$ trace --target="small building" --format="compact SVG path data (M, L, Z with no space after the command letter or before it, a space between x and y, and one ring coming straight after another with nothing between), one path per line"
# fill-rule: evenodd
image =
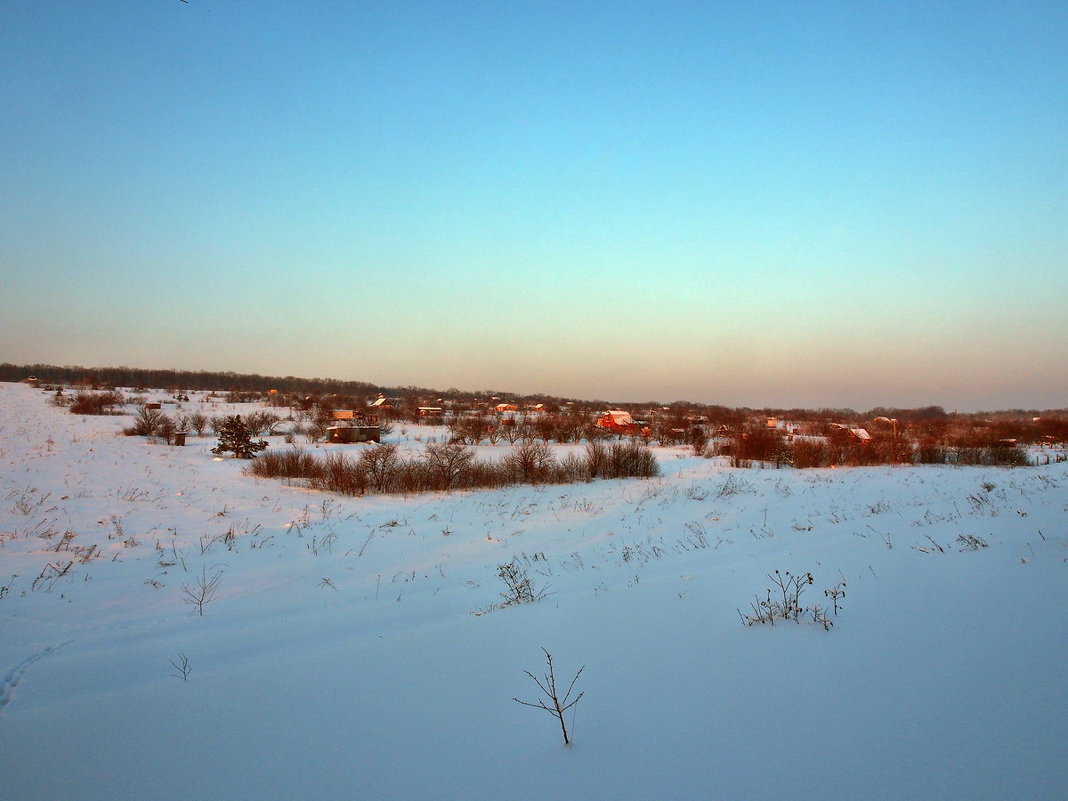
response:
M642 433L641 425L636 421L632 417L628 412L621 410L607 410L597 419L596 424L601 427L606 428L616 433L631 435Z
M381 441L381 428L377 425L339 425L326 428L326 442L350 444L351 443L372 442L377 443Z
M871 435L866 429L837 423L831 423L830 427L832 435L836 434L840 437L844 437L862 444L870 444L872 440Z

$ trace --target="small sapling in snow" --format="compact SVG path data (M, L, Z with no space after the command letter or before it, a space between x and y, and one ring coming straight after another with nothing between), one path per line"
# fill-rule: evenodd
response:
M832 601L834 614L836 615L841 607L838 599L844 598L846 594L846 581L844 580L832 587L824 590L824 595Z
M568 686L567 690L561 698L557 688L552 654L543 647L547 665L546 673L540 678L529 671L524 671L537 685L544 697L532 702L513 698L517 703L545 710L556 718L560 725L565 746L571 744L563 713L575 706L584 695L584 691L579 692L573 699L571 697L575 684L585 668L583 665L575 675Z
M212 577L207 577L206 568L202 568L202 576L193 584L181 584L185 602L193 607L192 614L200 616L204 615L204 606L214 600L217 589L223 574L221 570L214 573Z
M170 661L173 671L170 675L180 679L184 682L188 680L191 670L189 659L184 653L179 652L176 659Z

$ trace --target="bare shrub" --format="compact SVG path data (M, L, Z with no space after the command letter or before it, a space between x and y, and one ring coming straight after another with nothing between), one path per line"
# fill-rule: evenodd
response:
M756 623L769 623L774 625L776 619L799 621L803 610L799 598L814 581L811 573L795 575L788 571L783 573L776 569L773 574L767 574L776 589L774 598L772 588L767 588L765 596L762 600L759 596L751 603L752 615L746 615L740 612L743 623L750 626Z
M206 568L202 568L202 575L192 584L183 583L181 587L185 602L193 607L192 614L200 616L204 615L204 606L213 601L223 574L221 570L216 572L209 578L206 573Z
M773 574L767 574L775 589L767 588L763 598L757 597L750 605L751 613L747 614L738 609L742 623L748 627L758 623L774 625L776 619L791 620L799 624L804 617L810 619L828 632L833 625L826 607L815 604L805 607L801 606L800 597L814 581L811 573L795 575L789 572L781 573L776 569ZM841 608L839 601L845 594L846 583L844 580L833 587L824 590L824 596L832 601L835 616Z
M188 680L191 670L189 658L183 653L179 652L176 659L170 661L173 671L170 675L180 679L184 682Z
M423 456L433 489L446 490L451 488L460 483L461 477L474 459L474 451L463 445L447 443L426 443Z
M831 465L830 450L826 442L822 440L801 438L796 438L793 443L793 465L799 469L826 467Z
M248 471L251 475L266 478L305 479L316 480L322 476L322 467L320 461L313 456L298 448L289 450L265 453L258 458L249 466Z
M498 565L498 576L505 585L506 591L500 594L504 601L499 606L504 607L526 603L532 603L542 599L547 591L547 587L536 590L525 569L519 564L517 559L513 558L511 562Z
M124 429L124 433L128 435L145 436L161 436L167 418L161 410L140 406L135 416L133 425ZM173 421L170 428L173 434Z
M259 436L265 433L272 435L276 434L278 425L282 422L282 418L275 413L269 411L262 410L258 411L254 411L244 416L244 423L253 436Z
M565 746L570 745L570 741L564 717L565 712L575 706L584 695L584 691L580 692L571 700L571 694L578 679L586 666L581 667L575 675L568 686L567 690L561 698L557 688L552 655L543 647L547 665L546 672L540 679L529 671L524 671L537 685L544 697L532 702L513 698L517 703L545 710L557 719L561 728Z
M367 490L368 480L367 474L360 464L358 460L352 459L341 453L330 453L323 462L320 481L322 488L348 495L356 496L364 494Z
M383 444L360 453L359 462L367 477L367 484L370 490L380 493L389 492L394 482L399 460L397 445L392 444Z
M709 441L709 437L703 426L699 425L692 425L687 432L687 444L692 447L696 456L703 456L708 446Z
M542 483L548 479L555 460L547 443L530 440L520 442L513 447L512 452L505 461L508 467L518 482L534 484Z
M778 430L757 424L748 426L731 440L731 464L735 467L747 467L752 461L773 462L779 467L788 462L788 450L785 446L782 435Z
M117 414L116 407L123 405L124 399L121 393L114 391L95 392L83 390L79 390L70 403L69 409L71 413L83 415L108 415Z
M178 429L178 423L173 419L165 414L160 421L157 430L157 435L166 441L168 445L173 443L174 436Z
M194 412L188 416L188 427L195 432L197 436L203 437L209 426L209 418L201 412Z
M562 462L556 462L548 446L538 442L523 442L516 446L516 453L500 462L475 460L472 449L456 443L428 443L421 458L402 460L395 444L378 445L362 451L356 460L339 454L318 458L297 449L264 455L245 470L256 477L302 480L314 488L356 495L366 493L412 493L455 489L498 488L522 482L541 483L565 483L591 480L596 474L590 464L601 464L596 470L604 478L651 477L659 472L655 456L641 443L631 442L593 445L584 457L572 453Z
M635 439L623 442L614 442L607 444L599 442L590 442L587 446L587 460L591 476L609 479L629 477L651 478L659 474L658 464L654 455L645 445Z

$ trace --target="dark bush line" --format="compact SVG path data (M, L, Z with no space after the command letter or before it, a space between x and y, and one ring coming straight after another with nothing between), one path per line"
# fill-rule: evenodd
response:
M560 484L592 481L596 478L651 478L659 474L657 461L648 448L639 442L589 443L585 455L569 454L560 461L544 443L526 442L515 446L510 454L499 462L476 460L472 449L458 444L428 444L421 456L402 459L395 444L385 444L363 450L357 456L335 452L320 458L298 448L261 455L246 468L246 473L257 477L283 479L301 483L311 488L356 496L372 493L413 493L459 489L491 489L526 484Z
M1027 451L1017 444L970 442L949 443L926 441L916 442L907 437L879 434L863 442L846 437L828 438L785 437L778 431L753 427L732 438L719 452L730 456L732 467L749 467L756 463L773 465L777 467L790 466L800 469L836 466L867 466L883 464L943 464L967 466L1025 466L1031 464Z

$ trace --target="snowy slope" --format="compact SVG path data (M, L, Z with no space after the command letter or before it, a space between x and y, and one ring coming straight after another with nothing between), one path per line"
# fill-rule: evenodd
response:
M47 405L47 394L22 385L0 384L0 753L3 797L15 799L235 798L648 799L1064 799L1067 788L1068 695L1064 680L1068 641L1068 464L1018 469L927 467L820 470L737 470L669 448L657 449L662 478L409 497L338 498L243 476L243 462L212 456L213 437L174 448L116 435L129 417L82 418ZM816 582L802 601L824 604L823 589L847 580L847 594L830 632L812 623L745 627L739 617L775 570L812 571ZM524 670L542 674L544 646L567 681L583 665L570 749L551 716L512 701L538 697ZM539 603L501 609L497 566L516 557L546 597ZM197 616L185 590L218 575L218 593ZM415 449L433 430L412 426L390 437ZM980 537L989 547L961 550L960 535ZM182 654L190 661L187 682L175 675Z

